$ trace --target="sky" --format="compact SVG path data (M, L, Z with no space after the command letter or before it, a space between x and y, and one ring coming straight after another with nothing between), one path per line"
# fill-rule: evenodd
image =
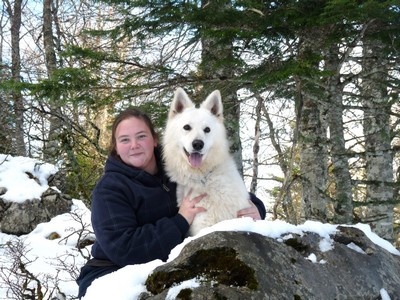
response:
M78 294L78 287L74 279L74 273L62 266L69 265L82 266L85 260L76 247L79 230L83 227L89 230L89 236L95 237L91 233L90 211L80 199L73 199L72 213L66 213L55 217L48 222L40 224L30 233L19 237L6 234L0 232L0 299L13 299L7 279L18 285L18 280L11 274L6 273L12 262L5 246L6 242L23 242L26 248L25 254L22 258L23 262L28 262L27 269L43 282L48 278L58 278L59 295L47 293L44 299L50 299L55 296L62 299L60 295L64 294L67 299L73 299ZM0 196L5 201L20 203L35 198L40 198L41 194L49 188L47 178L58 171L56 166L25 157L16 157L0 154L0 186L7 189L6 193ZM333 247L333 242L328 235L335 233L337 225L328 224L312 221L308 221L303 224L295 226L280 220L264 220L254 221L250 218L241 218L221 222L211 227L204 229L196 236L187 238L170 252L168 261L175 259L179 254L184 246L191 241L214 231L245 231L254 232L281 241L290 237L292 232L301 235L306 232L318 233L323 239L320 244L320 251L330 251ZM165 263L160 260L155 260L145 264L127 266L113 273L104 276L94 281L87 291L84 300L107 300L112 299L127 300L136 299L141 293L146 291L144 283L148 275L157 267ZM368 225L364 224L351 225L360 229L376 244L394 254L400 256L400 252L392 244L373 233ZM174 299L181 289L199 286L199 279L193 278L170 289L167 299ZM380 291L382 300L387 300L391 299L384 287ZM317 261L315 254L311 254L306 258L315 263L330 263L325 261ZM347 246L355 251L363 253L362 249L353 244ZM29 172L39 179L39 182L29 178L25 172ZM52 240L46 238L53 233L57 233L60 237ZM90 245L81 251L87 255L90 251ZM54 287L54 283L49 283L50 290Z

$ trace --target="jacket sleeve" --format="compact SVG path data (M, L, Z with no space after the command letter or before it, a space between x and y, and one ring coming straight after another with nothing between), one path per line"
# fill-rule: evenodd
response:
M96 242L93 246L92 253L95 258L103 259L107 259L120 266L145 263L157 259L166 260L171 250L177 245L182 242L186 235L189 225L185 219L179 214L177 214L176 205L173 209L170 204L166 207L164 202L169 199L155 199L160 203L161 208L145 201L139 203L135 203L131 190L126 188L126 183L120 182L113 180L112 184L101 184L97 186L93 192L92 203L92 224L96 237ZM150 218L154 214L162 216L153 222L144 222L142 218ZM159 210L164 208L164 212Z
M252 193L250 191L250 199L256 206L260 214L261 218L261 219L265 219L266 215L266 209L264 203Z

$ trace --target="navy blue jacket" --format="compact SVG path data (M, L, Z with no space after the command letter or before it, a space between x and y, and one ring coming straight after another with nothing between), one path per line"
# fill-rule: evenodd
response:
M176 198L176 184L169 181L163 170L162 166L158 165L159 174L151 175L145 171L128 166L114 157L108 157L105 168L105 173L94 189L92 197L92 224L96 237L96 241L92 247L92 256L97 259L109 260L121 267L131 264L145 263L157 259L166 260L171 250L185 239L189 225L184 217L178 213ZM261 201L251 194L251 199L259 209L262 219L265 217L265 207ZM161 161L158 148L156 150L157 162Z
M143 170L128 166L114 157L109 157L105 166L105 173L94 189L92 197L92 224L96 237L96 241L92 247L92 254L93 258L108 260L121 267L131 264L145 263L155 259L166 260L171 250L177 245L183 241L189 229L189 225L183 216L178 213L176 198L176 184L169 181L167 176L163 173L163 169L159 167L159 174L151 175Z

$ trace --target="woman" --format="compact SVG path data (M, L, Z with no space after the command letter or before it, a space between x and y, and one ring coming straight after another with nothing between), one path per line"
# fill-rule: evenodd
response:
M188 194L178 209L176 199L176 184L170 181L164 172L158 142L158 138L153 125L149 117L137 109L129 108L118 115L114 121L112 128L110 154L106 162L104 175L97 184L92 194L92 225L96 236L96 240L92 247L92 259L83 267L77 280L79 287L79 298L83 297L93 280L127 265L145 263L156 259L167 260L169 254L172 249L183 241L196 214L206 210L201 207L193 207L206 195L202 195L192 198ZM249 216L255 219L265 218L265 207L261 201L251 194L251 202L248 208L238 211L238 217Z

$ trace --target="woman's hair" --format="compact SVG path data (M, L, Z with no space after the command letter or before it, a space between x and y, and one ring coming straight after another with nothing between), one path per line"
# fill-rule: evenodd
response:
M146 124L150 131L153 137L153 138L158 139L158 135L155 130L152 122L148 115L136 108L132 107L130 107L120 112L116 117L112 125L112 131L110 144L109 149L109 154L112 156L117 157L116 146L116 130L118 125L123 121L127 119L134 118L140 119L141 120Z

